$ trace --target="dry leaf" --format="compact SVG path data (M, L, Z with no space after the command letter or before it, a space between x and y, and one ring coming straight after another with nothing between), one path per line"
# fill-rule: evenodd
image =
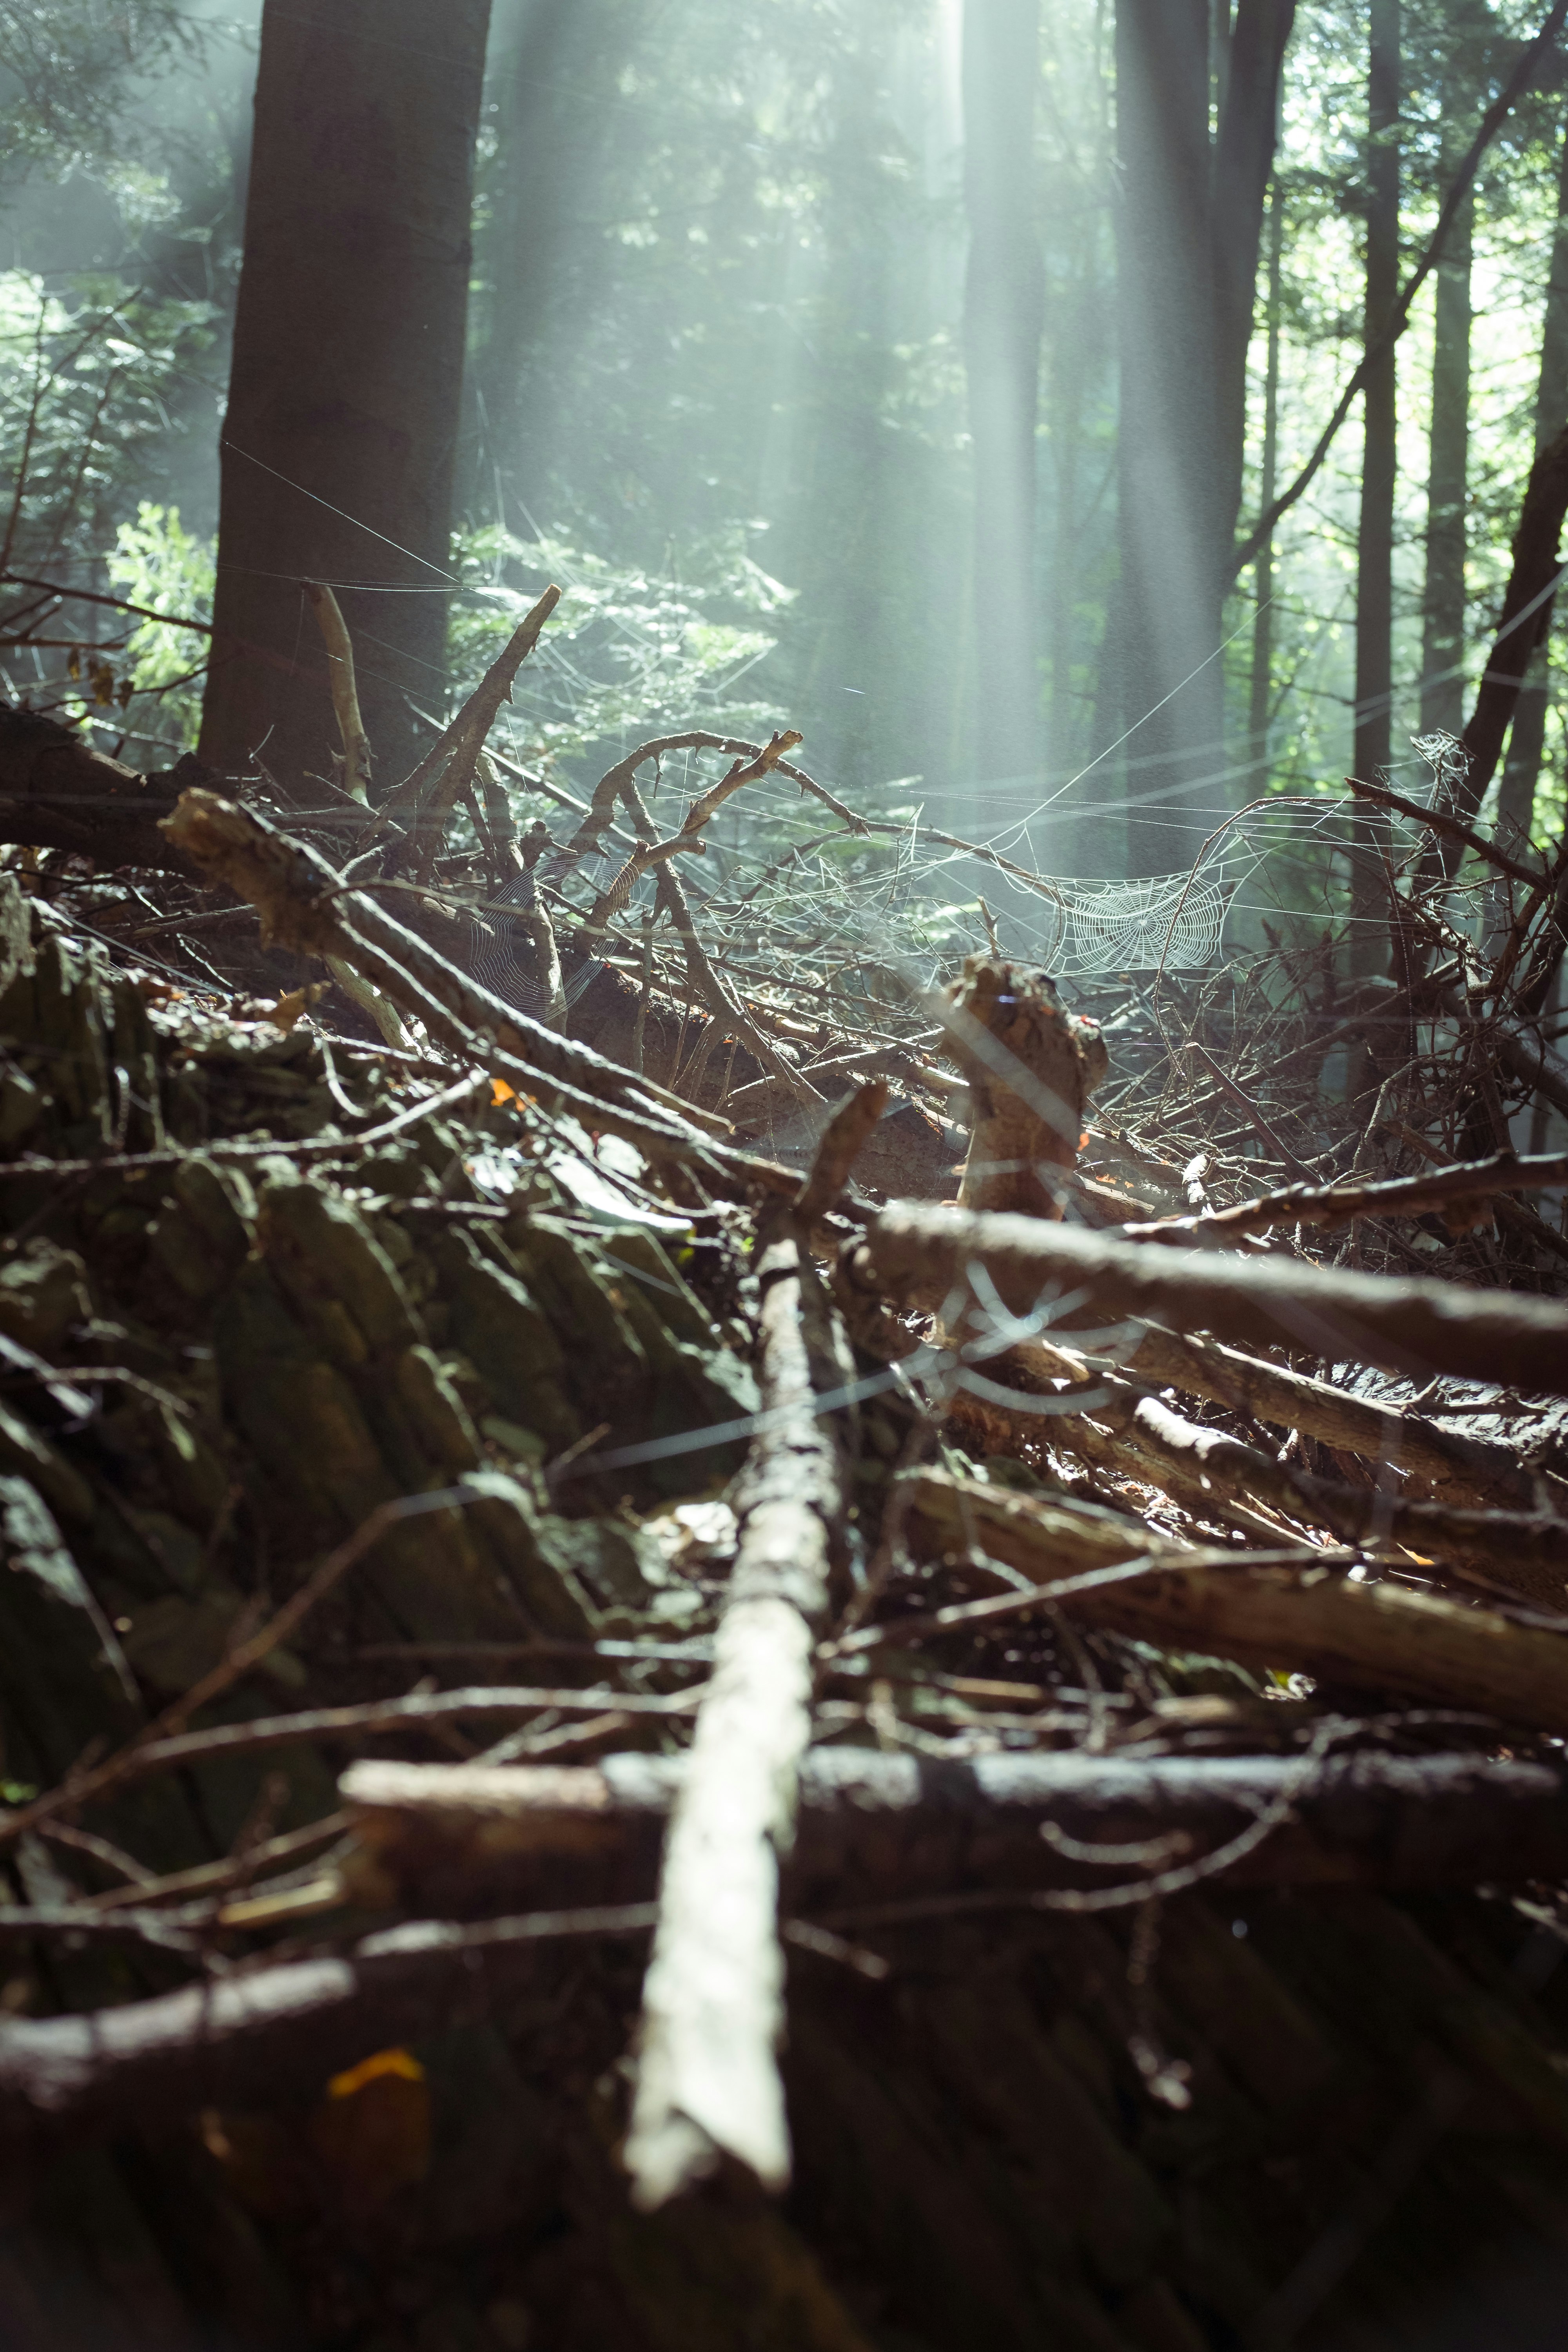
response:
M267 1011L265 1017L285 1033L289 1032L299 1018L326 993L328 984L320 982L280 995L276 1003Z

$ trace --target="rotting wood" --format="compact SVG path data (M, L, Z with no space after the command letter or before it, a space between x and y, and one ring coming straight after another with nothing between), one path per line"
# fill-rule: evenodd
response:
M1089 1096L1105 1075L1109 1057L1096 1024L1068 1013L1047 976L992 956L970 956L942 1003L947 1051L969 1088L973 1105L971 1137L958 1198L964 1208L1057 1218L1062 1213L1061 1171L1075 1165Z
M1433 1705L1475 1709L1502 1721L1559 1735L1568 1730L1568 1633L1549 1632L1391 1582L1357 1584L1331 1569L1249 1568L1240 1553L1234 1568L1185 1567L1169 1551L1145 1577L1121 1579L1061 1606L1094 1623L1170 1648L1232 1657L1244 1665L1301 1671L1355 1689L1398 1692ZM913 1488L906 1523L911 1545L927 1559L978 1549L1049 1586L1063 1564L1059 1510L988 1485L921 1470L909 1474Z
M850 1275L870 1287L939 1300L967 1280L970 1266L983 1267L1010 1312L1026 1318L1068 1289L1088 1293L1095 1311L1209 1332L1217 1338L1309 1351L1326 1362L1363 1362L1425 1379L1434 1372L1501 1381L1553 1395L1568 1394L1568 1308L1553 1302L1466 1288L1428 1279L1367 1276L1264 1255L1239 1260L1125 1241L1023 1216L990 1216L900 1202L872 1219L850 1259Z

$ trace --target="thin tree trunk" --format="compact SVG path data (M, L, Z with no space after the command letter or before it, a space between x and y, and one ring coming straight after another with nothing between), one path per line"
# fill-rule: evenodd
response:
M1037 383L1043 317L1043 270L1034 216L1033 138L1039 37L1039 0L965 0L963 45L965 195L971 236L964 299L964 342L974 484L974 613L977 755L983 778L999 779L1034 772L1039 761L1035 562Z
M485 289L472 374L483 404L479 438L482 471L475 475L475 496L488 509L496 478L544 523L541 507L555 445L558 388L548 364L551 340L568 310L580 320L593 302L592 259L607 249L594 225L604 157L616 131L615 83L637 37L641 14L621 0L522 0L510 14L507 54L499 64L500 125L493 203L479 248L479 279Z
M359 685L365 725L384 781L411 765L416 740L407 697L428 701L444 668L446 602L468 276L472 173L489 0L450 0L436 22L421 0L268 0L262 16L254 146L222 463L218 566L201 758L217 770L241 770L258 751L287 792L317 793L306 776L327 772L335 733L325 652L298 583L303 575L333 584L356 646L366 648Z
M1550 637L1553 602L1542 606L1535 646L1513 720L1499 798L1499 828L1505 840L1518 846L1529 841L1533 825L1535 796L1543 753L1550 699ZM1534 432L1535 453L1538 457L1568 422L1568 138L1565 134L1561 155L1552 252L1545 301Z
M1470 383L1472 193L1455 217L1447 248L1436 274L1426 555L1420 728L1424 735L1441 733L1458 739L1464 726L1468 460Z
M1216 547L1215 570L1223 594L1224 567L1240 512L1247 425L1247 377L1265 206L1278 139L1279 104L1284 57L1295 17L1295 0L1240 0L1229 42L1215 49L1222 65L1213 175L1212 226L1217 417Z
M1368 781L1382 781L1391 759L1393 536L1396 473L1396 372L1392 346L1373 365L1364 390L1364 447L1358 538L1353 762L1356 774ZM1400 163L1399 150L1400 0L1372 0L1369 51L1367 201L1364 341L1371 348L1389 320L1398 291ZM1350 967L1353 976L1381 970L1384 950L1384 895L1376 852L1382 821L1365 814L1356 818L1351 903Z
M1218 660L1220 592L1214 561L1216 438L1215 346L1210 231L1210 22L1207 0L1119 0L1116 16L1118 307L1121 369L1118 478L1120 562L1116 646L1123 728L1137 728L1127 749L1140 762L1138 796L1162 795L1129 828L1131 871L1168 871L1189 863L1207 825L1179 804L1204 794L1203 778L1222 765L1222 680Z
M1260 509L1266 512L1275 497L1278 466L1281 322L1281 291L1284 208L1281 188L1276 177L1270 204L1268 248L1268 267L1263 436L1259 490ZM1273 542L1271 535L1260 546L1255 573L1256 611L1253 633L1249 710L1248 756L1255 772L1249 789L1256 790L1267 774L1273 660Z

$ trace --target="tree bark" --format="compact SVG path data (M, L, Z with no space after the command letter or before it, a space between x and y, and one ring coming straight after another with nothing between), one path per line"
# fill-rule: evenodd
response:
M1542 605L1532 656L1513 719L1498 803L1498 830L1506 845L1521 848L1530 841L1550 702L1550 635L1554 599ZM1533 445L1538 458L1568 423L1568 137L1564 137L1560 162L1555 224L1544 310Z
M965 199L970 227L963 324L974 490L973 597L976 753L983 779L995 782L1035 773L1039 760L1035 556L1037 388L1044 296L1042 264L1034 217L1033 133L1039 41L1039 0L965 0L963 43Z
M1364 443L1358 534L1353 772L1371 782L1384 782L1391 757L1393 540L1397 465L1396 365L1392 343L1371 365L1364 388ZM1399 190L1400 0L1371 0L1368 82L1364 345L1372 353L1390 323L1398 292ZM1381 971L1384 959L1384 892L1376 849L1385 829L1380 819L1365 814L1354 819L1349 961L1352 978Z
M1282 193L1276 179L1270 205L1263 431L1258 503L1266 513L1276 494L1278 467L1284 207ZM1270 535L1260 545L1255 569L1256 612L1254 620L1249 698L1248 758L1254 772L1248 787L1255 792L1267 777L1268 762L1268 733L1271 711L1274 630L1272 603L1274 591L1273 541Z
M1458 739L1463 730L1468 431L1470 389L1471 268L1474 205L1472 191L1456 216L1447 250L1437 268L1427 499L1420 725L1423 734L1444 733Z
M254 145L227 414L224 429L214 639L200 743L205 762L232 774L258 752L287 793L300 793L309 772L326 772L334 735L326 656L301 603L301 574L332 584L362 657L361 703L381 776L392 781L411 764L417 733L406 698L428 700L444 668L446 606L468 273L473 160L489 0L454 0L437 21L413 0L268 0L262 18Z
M1240 0L1228 47L1213 170L1212 232L1217 425L1216 572L1234 535L1241 504L1247 424L1247 373L1265 206L1277 143L1279 99L1285 50L1293 26L1296 0ZM1278 302L1277 278L1271 275L1272 300Z
M1496 770L1519 698L1559 566L1559 544L1568 504L1568 428L1564 428L1535 459L1528 480L1512 549L1512 565L1497 632L1470 719L1461 740L1469 762L1453 799L1456 813L1473 818ZM1462 854L1458 843L1444 838L1436 845L1445 869L1451 877Z
M1182 814L1182 802L1213 802L1204 780L1224 765L1221 615L1244 469L1247 371L1264 207L1276 141L1279 85L1294 0L1242 0L1224 57L1220 131L1210 152L1211 21L1205 0L1119 0L1116 31L1117 128L1121 200L1117 214L1121 406L1118 446L1121 565L1117 652L1124 726L1137 726L1134 747L1153 790L1166 797L1131 834L1132 871L1171 870L1188 864L1209 821Z
M1131 742L1148 793L1164 796L1129 830L1129 866L1132 872L1173 870L1190 862L1199 838L1179 806L1221 761L1222 685L1218 661L1220 587L1214 562L1217 451L1217 382L1210 232L1209 32L1207 0L1119 0L1116 17L1118 310L1121 377L1117 464L1121 564L1118 646L1122 728L1137 728Z
M976 1265L984 1268L1007 1308L1026 1317L1057 1286L1087 1294L1086 1313L1121 1315L1182 1331L1205 1330L1223 1340L1311 1351L1326 1361L1368 1362L1407 1375L1441 1371L1555 1394L1568 1392L1568 1307L1553 1302L1429 1280L1365 1276L1268 1256L1236 1258L1121 1240L1036 1217L978 1214L905 1202L879 1211L848 1261L852 1279L941 1303ZM1065 1318L1056 1335L1071 1339L1072 1323Z

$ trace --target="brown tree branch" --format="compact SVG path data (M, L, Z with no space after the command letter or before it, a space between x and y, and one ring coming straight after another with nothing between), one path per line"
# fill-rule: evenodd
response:
M1436 1370L1554 1394L1568 1394L1568 1308L1552 1302L1431 1281L1359 1275L1267 1256L1240 1260L1138 1243L1018 1216L986 1216L911 1203L896 1203L874 1218L850 1259L849 1273L868 1288L919 1294L937 1303L967 1278L970 1265L983 1265L1010 1311L1026 1317L1065 1290L1087 1290L1093 1309L1254 1345L1282 1345L1333 1361L1364 1362L1424 1379Z

